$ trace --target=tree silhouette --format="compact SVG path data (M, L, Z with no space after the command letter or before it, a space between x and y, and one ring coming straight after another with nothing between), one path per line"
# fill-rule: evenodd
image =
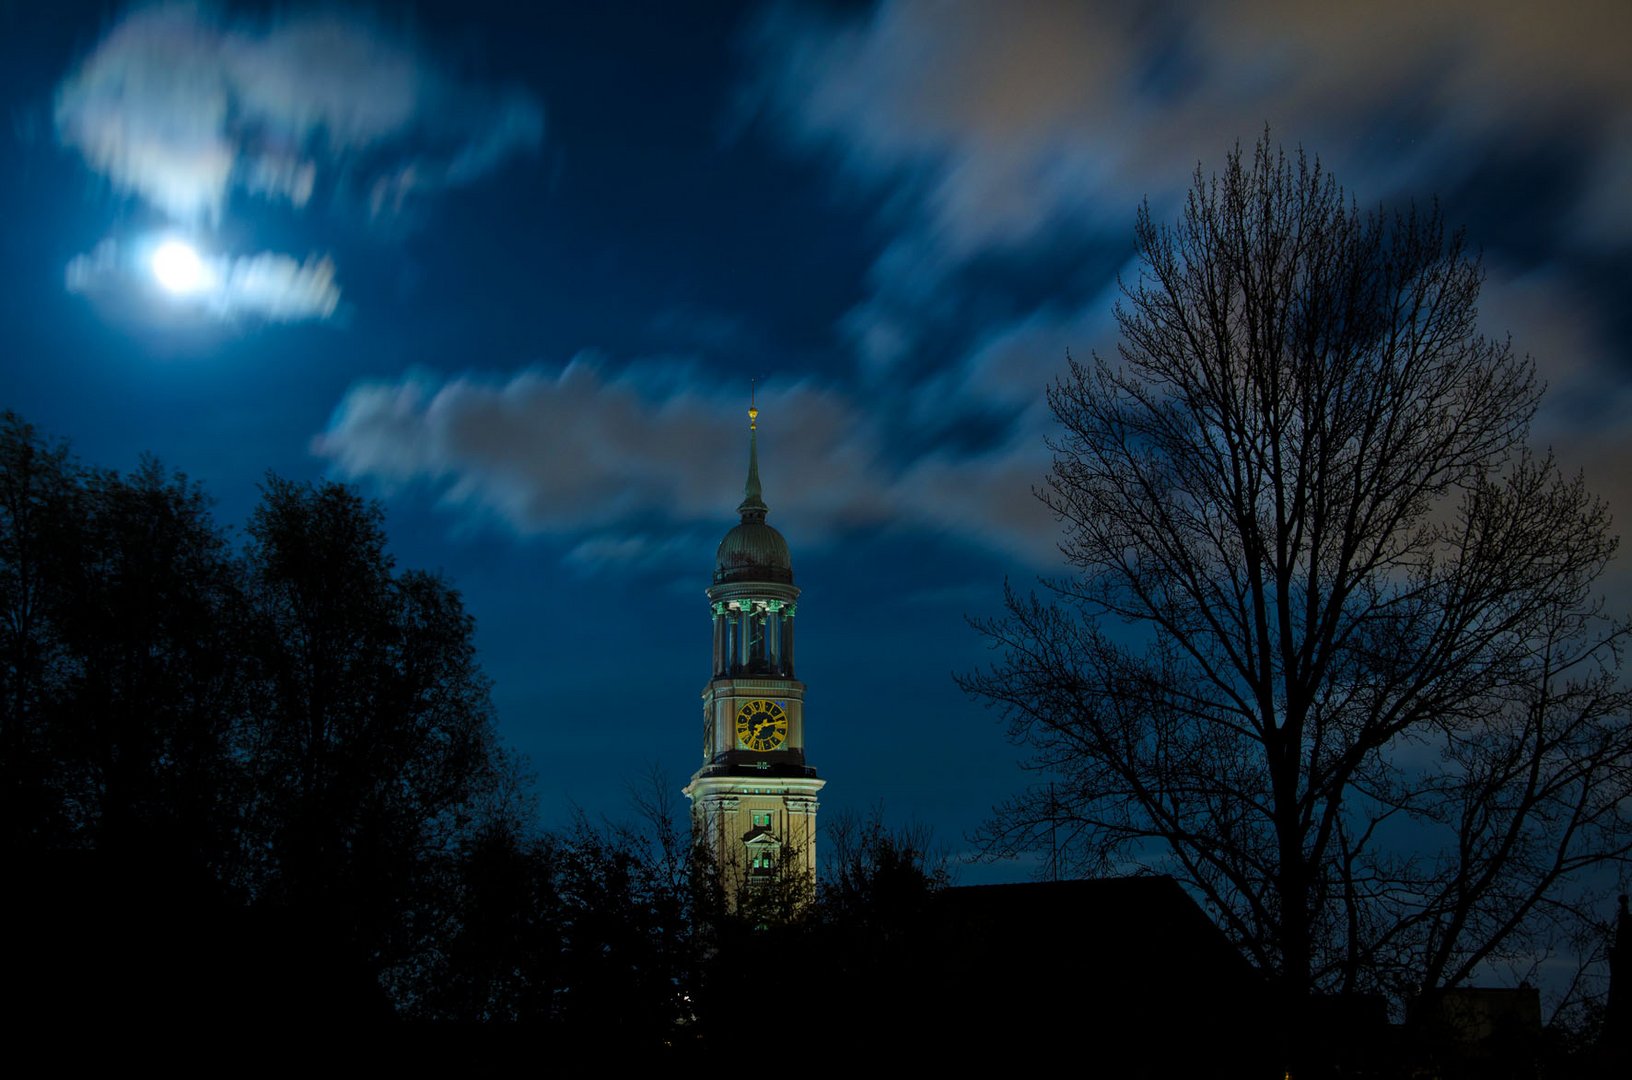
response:
M519 1024L541 1031L560 1024L560 999L566 984L564 957L566 910L560 887L560 861L556 837L538 834L530 822L514 815L497 815L478 826L448 869L452 875L448 922L443 926L433 958L418 971L407 1011L414 1019L465 1024Z
M148 459L128 477L97 469L84 474L77 543L56 552L65 569L58 632L75 661L58 704L65 756L83 765L76 800L91 844L107 854L122 852L150 866L162 847L202 868L222 862L231 845L232 733L243 699L243 680L233 652L231 627L243 617L236 570L201 489Z
M221 944L232 935L233 903L223 878L238 842L234 798L242 790L231 740L244 686L232 631L241 609L236 565L198 487L146 460L129 476L84 467L9 413L0 432L0 606L3 610L4 706L0 706L0 774L4 779L7 925L15 936L9 967L27 1008L118 1008L133 1024L177 1008L204 1018L218 1015Z
M449 584L423 572L397 572L386 552L380 510L339 485L300 486L270 477L243 552L234 553L199 487L147 460L129 475L85 467L9 412L0 424L0 809L4 811L5 910L12 985L31 1007L134 1025L183 1013L204 1022L275 1024L287 1019L337 1023L408 1007L459 921L461 889L492 830L520 815L516 775L496 742L486 683L474 658L472 621Z
M67 599L63 553L78 547L83 508L76 467L64 445L48 445L18 416L7 411L0 420L0 613L0 758L3 829L14 851L50 848L67 843L77 826L64 794L69 784L57 762L61 740L53 724L61 692L72 674L73 660L60 626L60 615Z
M16 417L7 415L0 486L5 511L0 537L0 577L3 581L5 706L0 724L8 765L20 770L8 785L10 833L18 843L113 852L128 849L150 859L157 845L206 863L219 861L230 844L230 815L219 812L231 766L231 733L242 698L231 627L242 617L236 565L198 487L147 459L130 475L81 467L62 447L48 448Z
M381 510L339 484L299 485L270 476L248 528L247 587L257 682L241 737L254 795L245 817L255 861L246 869L260 902L278 911L316 969L327 969L344 1008L366 1008L380 978L412 982L412 970L440 928L440 863L454 855L485 801L503 779L486 682L474 658L472 621L448 583L420 571L397 573L386 549Z
M929 829L918 825L890 828L880 809L863 818L852 814L839 814L827 826L827 870L819 893L823 921L844 926L881 941L911 928L922 918L932 897L951 883L944 855L935 849Z
M1523 443L1541 392L1530 361L1475 328L1482 269L1434 213L1362 214L1318 163L1280 153L1266 135L1250 155L1232 152L1221 176L1197 178L1174 225L1138 213L1139 273L1118 303L1119 358L1074 362L1047 396L1060 426L1053 470L1039 496L1063 522L1070 577L1050 583L1044 598L1008 594L1008 616L979 626L1001 658L961 683L1000 711L1053 785L1001 808L984 838L993 854L1048 848L1050 832L1078 871L1106 874L1136 863L1180 876L1293 1000L1317 988L1403 992L1410 984L1454 985L1489 958L1524 956L1593 900L1591 870L1625 863L1632 827L1624 812L1632 737L1617 669L1626 622L1605 618L1591 590L1615 547L1602 503Z

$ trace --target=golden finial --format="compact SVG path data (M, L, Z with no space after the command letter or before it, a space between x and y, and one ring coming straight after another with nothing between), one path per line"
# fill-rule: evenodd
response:
M762 521L767 508L762 498L757 462L757 379L752 379L751 384L751 402L749 411L750 427L749 450L749 467L744 500L738 509L744 514L744 522L750 521L750 515L756 515L751 520Z

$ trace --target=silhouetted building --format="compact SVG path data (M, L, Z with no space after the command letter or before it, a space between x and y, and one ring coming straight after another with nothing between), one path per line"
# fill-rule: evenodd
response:
M963 1065L999 1054L1008 1060L1127 1076L1232 1075L1240 1064L1270 1076L1274 1060L1265 1039L1262 979L1171 877L1151 877L955 887L932 894L914 917L863 930L849 941L833 942L821 958L824 982L804 997L826 1037L849 1040L888 1060L930 1059Z
M933 912L942 950L940 978L947 990L964 1001L966 1014L1060 1021L1107 1023L1122 1031L1210 1028L1258 991L1260 976L1171 876L1146 876L1109 879L956 887L938 894ZM1036 988L1034 993L1017 993L1020 987Z
M1605 1060L1617 1063L1632 1063L1632 912L1629 912L1627 894L1619 896L1619 908L1615 933L1609 952L1610 979L1600 1044Z
M1526 985L1515 988L1461 987L1439 990L1424 995L1412 1004L1410 1022L1438 1034L1443 1038L1467 1048L1492 1047L1506 1041L1518 1040L1532 1042L1540 1037L1541 1014L1539 989Z

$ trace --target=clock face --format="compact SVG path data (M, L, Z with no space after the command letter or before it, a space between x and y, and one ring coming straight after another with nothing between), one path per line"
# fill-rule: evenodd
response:
M755 751L770 751L780 748L787 740L788 717L786 711L772 700L750 700L741 705L736 715L737 738L741 744Z

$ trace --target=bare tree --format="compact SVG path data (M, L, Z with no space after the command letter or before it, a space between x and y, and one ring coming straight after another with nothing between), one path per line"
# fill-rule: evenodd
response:
M1197 178L1176 224L1136 219L1141 268L1118 305L1119 360L1074 361L1048 397L1060 425L1053 470L1039 496L1063 522L1070 577L1047 583L1043 598L1009 594L1007 617L978 625L1002 658L960 681L1001 711L1051 783L999 809L984 838L994 855L1059 846L1075 872L1104 873L1155 865L1186 880L1234 937L1297 998L1317 988L1386 989L1457 984L1481 964L1526 953L1592 907L1592 885L1624 869L1632 836L1632 730L1618 664L1627 622L1606 617L1593 589L1615 546L1603 503L1524 444L1541 392L1531 361L1475 327L1482 267L1433 212L1361 213L1318 163L1280 153L1265 136L1247 160L1238 146L1221 176Z

